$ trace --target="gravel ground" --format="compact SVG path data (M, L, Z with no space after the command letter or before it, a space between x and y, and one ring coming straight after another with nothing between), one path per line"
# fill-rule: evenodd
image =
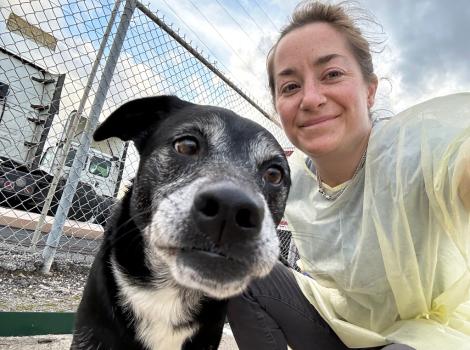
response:
M85 263L69 262L59 258L55 260L49 274L45 275L40 272L41 258L39 253L16 252L11 250L7 254L0 250L0 285L9 287L0 289L0 311L75 311L78 305L89 270L89 265Z

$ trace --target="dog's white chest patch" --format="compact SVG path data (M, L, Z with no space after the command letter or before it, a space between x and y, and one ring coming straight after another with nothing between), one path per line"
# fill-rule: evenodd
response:
M135 317L136 333L138 339L150 350L156 349L163 350L171 350L180 349L187 338L191 337L197 330L197 327L177 327L191 319L191 311L197 308L197 303L191 303L181 297L179 292L176 288L170 287L166 287L159 289L143 288L127 283L126 278L122 273L115 269L115 275L120 287L121 301L122 305L128 309L132 310Z

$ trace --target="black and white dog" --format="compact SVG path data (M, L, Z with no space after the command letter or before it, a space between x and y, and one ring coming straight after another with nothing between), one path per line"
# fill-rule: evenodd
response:
M268 274L279 257L279 244L275 228L282 216L290 184L289 168L282 149L272 135L259 125L226 109L189 103L172 96L160 96L134 100L123 105L110 115L94 134L95 141L113 137L133 141L140 155L140 164L132 187L123 198L106 230L103 243L92 267L78 311L72 349L169 349L217 349L221 338L226 309L226 299L241 292L252 279Z

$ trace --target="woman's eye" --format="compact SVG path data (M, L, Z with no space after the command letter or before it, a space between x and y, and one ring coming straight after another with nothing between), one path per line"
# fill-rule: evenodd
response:
M332 80L340 77L343 76L344 73L343 72L338 70L333 70L335 71L331 71L326 74L326 79L328 80Z
M198 142L194 137L190 137L186 136L178 139L174 142L173 146L176 152L180 154L191 156L198 154L199 150L199 146Z
M287 84L281 87L281 93L288 94L292 92L296 89L298 88L298 84L290 83L291 84Z
M283 171L280 168L276 167L270 167L264 172L263 177L264 182L273 185L277 185L281 183L284 177Z

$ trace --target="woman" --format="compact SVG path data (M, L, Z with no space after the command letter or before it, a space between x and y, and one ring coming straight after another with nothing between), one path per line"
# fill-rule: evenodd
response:
M354 348L419 349L470 349L470 94L461 94L433 100L413 108L387 121L373 122L370 111L374 101L377 84L368 43L342 6L307 2L298 7L268 57L268 74L272 96L286 134L297 149L290 158L293 182L285 214L300 254L300 274L279 264L268 277L253 282L246 292L229 302L228 318L240 349L285 349L287 344L293 349L341 349Z

